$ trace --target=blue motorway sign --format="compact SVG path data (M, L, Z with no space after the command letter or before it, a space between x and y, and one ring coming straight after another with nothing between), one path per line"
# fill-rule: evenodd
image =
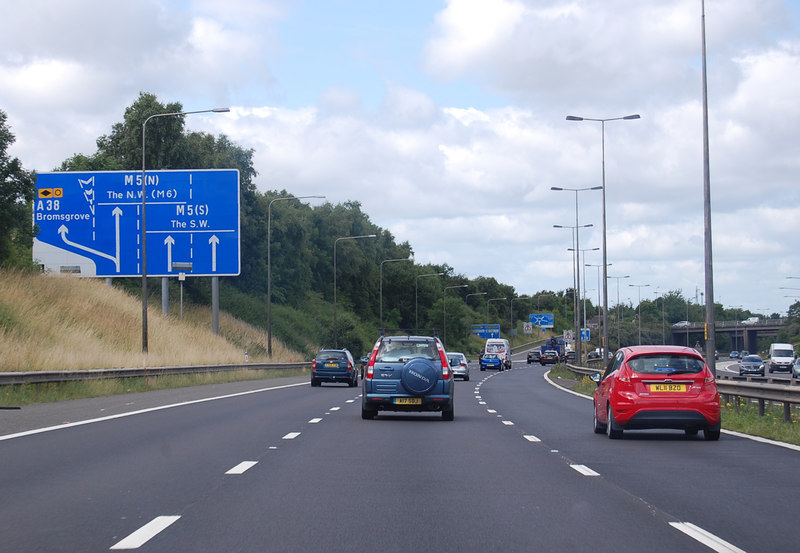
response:
M550 313L543 313L541 314L529 314L529 321L533 324L542 328L554 328L554 314Z
M471 334L476 335L480 337L485 339L490 338L500 338L500 324L473 324L471 327Z
M142 173L134 171L40 173L37 177L33 222L40 229L33 245L33 259L50 271L74 273L83 276L126 277L142 275L142 250L147 250L147 276L174 276L182 272L195 276L232 276L240 274L239 170L147 171L145 212L146 244L142 245Z

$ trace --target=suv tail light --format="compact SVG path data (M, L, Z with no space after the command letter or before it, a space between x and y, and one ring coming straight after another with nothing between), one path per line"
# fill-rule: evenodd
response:
M312 362L312 370L316 370L316 364L317 362L315 358Z
M378 340L374 346L369 358L364 376L364 378L369 380L373 379L374 373L374 365L378 349L381 343L381 340Z
M439 354L442 367L442 376L443 380L450 380L450 371L449 364L447 360L445 352L440 342L437 339L436 343Z

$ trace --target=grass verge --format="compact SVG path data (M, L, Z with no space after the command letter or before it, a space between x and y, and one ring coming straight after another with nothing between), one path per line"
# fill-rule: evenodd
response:
M783 406L779 404L770 404L765 407L765 416L759 416L758 403L744 398L738 398L738 406L734 403L722 403L722 427L725 429L793 444L800 445L800 415L797 408L792 409L790 422L784 422ZM560 384L586 396L592 396L597 385L586 376L577 375L571 371L563 364L557 364L550 370L550 377Z
M106 396L194 386L305 375L309 374L309 369L299 368L297 369L260 370L245 370L225 372L203 373L120 379L104 379L55 383L29 384L0 387L0 407L21 407L26 405Z

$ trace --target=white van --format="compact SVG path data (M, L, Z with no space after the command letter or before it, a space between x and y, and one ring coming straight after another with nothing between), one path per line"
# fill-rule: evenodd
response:
M769 373L776 371L791 371L795 358L794 350L792 344L784 343L771 343L769 351L769 357L767 362Z
M506 370L507 369L512 369L511 348L508 340L499 338L490 338L486 340L485 353L491 353L498 354Z

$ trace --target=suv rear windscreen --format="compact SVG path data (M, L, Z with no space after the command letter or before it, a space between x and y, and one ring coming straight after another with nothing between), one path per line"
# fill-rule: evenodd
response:
M440 361L439 353L433 341L429 341L402 339L385 339L381 344L376 355L375 362L406 362L411 359L416 358L422 358L434 361Z

